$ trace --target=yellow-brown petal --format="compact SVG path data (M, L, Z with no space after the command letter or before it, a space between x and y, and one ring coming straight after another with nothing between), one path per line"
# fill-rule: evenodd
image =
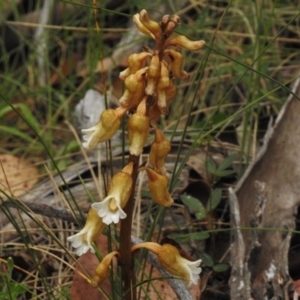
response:
M94 287L96 287L100 285L103 281L103 280L107 278L110 266L111 263L114 256L118 256L120 255L119 252L115 251L112 252L106 255L97 267L95 271L94 275L91 280L91 285Z
M149 162L152 166L155 171L161 174L165 174L166 173L165 164L164 162L165 158L170 151L171 149L171 143L166 139L165 138L162 132L157 128L155 128L155 139L151 146L149 156Z
M145 145L147 141L149 133L149 120L147 116L138 114L139 113L135 113L129 118L128 123L128 136L130 145L129 150L130 154L138 156L139 155L143 152L143 148Z
M120 73L119 77L120 79L125 80L129 75L134 74L143 68L144 61L149 57L153 55L152 54L148 52L143 52L139 53L135 53L131 54L128 58L128 68L121 72Z
M184 79L188 77L188 75L182 68L184 58L182 54L172 49L169 49L164 52L168 54L169 54L172 60L171 67L172 74L177 78Z
M157 255L157 257L160 263L167 271L176 276L182 279L188 284L190 279L190 273L187 267L181 263L180 262L178 258L181 258L180 254L177 248L172 245L168 244L165 244L161 246L160 250Z
M177 35L179 36L171 37L167 40L165 45L166 47L171 46L178 46L186 49L191 51L195 51L200 49L204 47L205 43L205 41L201 40L197 41L193 41L189 40L186 36L181 35Z
M161 63L157 54L155 54L152 58L150 64L147 74L147 84L146 89L145 91L146 95L153 95L155 92L156 85L159 79L161 70Z
M87 135L84 135L84 139L86 139L86 142L82 145L88 149L92 149L98 144L102 142L104 142L112 138L120 126L121 121L120 120L121 116L120 111L116 111L112 109L108 109L108 110L103 111L103 113L101 114L99 123L97 124L93 127L89 129L83 129L82 132ZM122 111L123 114L127 111Z
M141 23L154 35L156 40L159 41L161 38L161 29L159 23L156 22L150 19L146 10L144 9L139 13Z
M136 25L139 31L145 34L146 35L150 36L151 38L155 39L155 36L151 33L149 29L144 26L140 20L140 18L139 14L135 14L133 17L133 21Z
M169 193L167 189L168 183L168 179L167 175L163 174L159 174L153 170L149 168L142 168L147 171L149 188L153 201L158 204L167 207L171 206L174 202Z

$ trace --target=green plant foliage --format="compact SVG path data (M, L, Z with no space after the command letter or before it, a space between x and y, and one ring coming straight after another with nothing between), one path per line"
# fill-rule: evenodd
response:
M219 204L221 200L222 192L223 191L219 188L217 188L212 191L212 192L206 207L207 211L213 211Z
M0 273L0 275L2 279L0 283L0 299L7 300L17 300L19 296L25 293L28 289L27 285L23 283L19 283L12 280L11 275L14 267L14 263L12 258L10 256L7 260L7 273Z
M229 269L229 265L224 263L217 263L219 264L215 264L213 267L213 271L218 272L224 272L228 270Z

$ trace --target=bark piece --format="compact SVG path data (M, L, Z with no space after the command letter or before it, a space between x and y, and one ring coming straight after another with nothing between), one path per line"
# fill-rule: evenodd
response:
M289 231L295 228L295 214L300 202L300 128L299 124L300 102L295 96L291 95L282 108L273 127L266 133L265 143L254 162L247 170L235 189L240 209L240 227L253 228L253 230L242 230L245 251L239 251L240 259L243 263L243 267L248 270L244 276L251 276L251 293L254 299L288 299L288 290L292 285L288 270L288 252L291 235ZM233 283L236 278L234 268L231 277L231 299L242 299L236 296L237 288ZM300 97L300 78L294 84L293 92ZM247 292L247 285L242 289ZM238 246L235 240L233 247ZM232 261L233 267L236 262Z

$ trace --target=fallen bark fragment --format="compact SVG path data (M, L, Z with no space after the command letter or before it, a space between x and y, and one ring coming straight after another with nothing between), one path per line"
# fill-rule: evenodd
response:
M236 239L232 246L241 265L237 270L237 263L232 255L231 294L233 299L245 299L235 296L238 292L238 285L233 281L238 278L246 283L249 275L251 296L255 299L288 299L289 290L294 287L288 272L288 253L291 236L291 232L295 227L295 215L300 202L300 128L299 124L300 106L299 99L291 95L287 100L280 112L274 126L267 132L264 145L253 163L247 170L235 189L240 209L240 226L248 229L242 231L245 250L242 246L242 242L237 246L238 241ZM300 97L300 78L294 84L293 92ZM237 276L236 271L243 269L243 279ZM233 205L231 211L235 210Z

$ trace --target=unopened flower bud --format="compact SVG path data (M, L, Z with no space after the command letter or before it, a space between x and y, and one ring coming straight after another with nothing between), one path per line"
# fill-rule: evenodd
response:
M172 16L167 15L162 18L162 30L164 35L166 36L170 36L176 28L178 25L180 21L180 17L176 15L172 15Z
M129 150L130 154L138 156L139 155L143 152L143 148L147 141L149 133L149 119L146 115L146 103L147 97L144 97L144 98L137 108L137 112L130 117L128 121L128 139L129 137L130 146Z
M167 189L168 183L168 179L167 175L163 174L159 174L153 170L149 168L144 167L139 170L146 170L148 177L148 182L149 188L152 198L154 202L165 207L167 207L171 206L174 202Z
M152 58L150 64L147 74L147 84L145 92L146 92L146 95L150 95L152 96L155 92L156 85L160 75L161 69L161 63L157 54L155 54Z
M134 74L141 69L142 69L144 61L153 54L149 53L150 52L140 52L142 53L137 53L131 54L128 58L128 68L121 72L120 73L119 77L121 80L125 80L128 75Z
M156 22L150 19L146 10L144 9L139 13L141 23L154 35L156 41L159 41L161 38L161 30L160 25Z
M181 35L177 35L179 36L171 37L167 40L165 45L166 47L171 46L178 46L186 49L191 51L195 51L200 49L204 47L205 43L205 41L201 40L197 41L193 41L189 40L186 36Z
M165 158L170 151L171 150L171 146L170 142L166 139L165 138L161 130L159 130L156 126L155 129L155 139L152 144L150 149L149 158L149 163L151 164L155 171L161 174L165 174L166 172L165 166L164 162Z
M119 257L120 255L118 251L112 251L112 252L108 254L105 256L97 267L93 276L91 280L91 285L94 287L96 287L100 285L108 276L108 274L112 260L114 256L118 256Z
M86 134L83 137L84 141L82 145L88 149L92 149L98 144L106 141L112 138L120 126L121 121L121 117L126 113L127 109L120 107L114 110L112 109L105 110L101 115L100 120L96 125L91 128L87 129L82 129L82 132Z
M171 67L172 74L177 78L184 79L188 77L188 75L182 68L184 58L182 54L172 49L169 49L164 52L168 54L169 54L172 60Z
M201 259L193 262L186 259L181 256L178 249L172 245L168 244L160 245L156 243L152 242L147 242L143 243L134 245L131 249L132 252L138 249L145 248L156 254L157 258L160 263L168 272L185 281L187 285L193 284L197 285L201 271L200 265L202 261Z

